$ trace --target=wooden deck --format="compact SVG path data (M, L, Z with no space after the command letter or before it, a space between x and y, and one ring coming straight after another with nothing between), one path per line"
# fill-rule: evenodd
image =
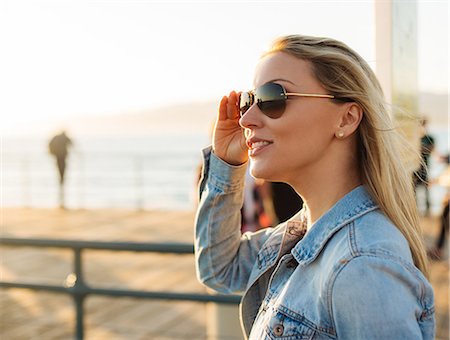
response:
M0 234L5 237L22 237L110 241L160 242L192 242L194 212L186 212L111 210L87 210L67 211L55 209L9 209L2 209ZM201 303L101 297L91 296L85 301L86 339L207 339L206 323L207 306ZM205 289L196 281L193 255L172 255L88 250L84 252L84 276L90 285L100 287L204 293ZM1 340L18 339L73 339L75 326L73 301L69 296L19 289L2 289L0 293L0 336ZM71 251L40 248L16 248L3 246L1 250L1 279L60 285L72 270L73 255ZM448 307L448 277L449 261L433 262L431 277L436 296L438 339L448 339L449 318ZM424 219L424 227L429 243L437 233L437 219Z
M3 209L2 236L17 237L56 238L107 241L164 242L193 242L193 212L138 212L122 210L71 211L24 209ZM206 339L206 305L201 303L89 296L85 303L86 339ZM84 276L90 285L97 287L204 293L205 289L196 281L193 255L179 255L86 250L83 254ZM1 310L0 319L1 339L73 339L75 313L72 299L65 295L17 289L2 290L0 296ZM72 270L73 256L72 251L46 248L26 248L2 247L1 266L2 280L18 280L28 282L61 285Z

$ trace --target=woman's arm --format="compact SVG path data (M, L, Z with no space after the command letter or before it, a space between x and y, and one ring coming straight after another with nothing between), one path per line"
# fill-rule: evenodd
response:
M196 217L195 242L195 249L197 276L201 282L221 293L239 293L245 290L259 250L270 234L272 228L253 233L247 233L241 236L241 211L243 200L244 179L247 165L233 166L226 163L217 157L211 152L211 148L204 149L204 165L202 177L200 184L200 201Z

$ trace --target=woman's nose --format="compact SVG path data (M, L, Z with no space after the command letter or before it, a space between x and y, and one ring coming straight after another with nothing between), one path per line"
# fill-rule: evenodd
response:
M253 104L241 117L239 121L240 126L244 128L253 128L261 126L262 122L261 117L262 119L262 114L260 110L256 104Z

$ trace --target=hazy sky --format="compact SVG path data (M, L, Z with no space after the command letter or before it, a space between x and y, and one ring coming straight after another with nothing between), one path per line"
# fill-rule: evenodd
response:
M328 36L342 40L359 52L371 65L375 66L374 25L374 1L288 1L265 2L163 1L94 1L74 0L42 1L0 0L0 109L2 116L1 131L7 131L37 119L53 119L73 115L116 113L152 108L178 103L218 99L232 89L241 90L251 87L254 67L259 56L274 38L280 35L295 33ZM418 26L419 90L431 92L448 92L449 26L449 7L447 1L418 1Z

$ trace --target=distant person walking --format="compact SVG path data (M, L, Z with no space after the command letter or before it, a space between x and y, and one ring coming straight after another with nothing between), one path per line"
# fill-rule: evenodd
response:
M428 176L430 156L434 149L435 145L435 141L432 135L427 132L427 121L424 117L420 122L422 128L421 147L421 163L419 168L415 171L414 176L414 186L416 190L419 187L423 186L425 190L425 215L429 215L430 211L430 207L429 180Z
M60 207L63 208L65 207L64 202L64 182L66 166L66 160L68 153L69 147L73 144L70 138L66 134L64 130L62 132L52 137L49 143L49 152L55 157L58 170L59 174L59 184L60 190L59 199Z

